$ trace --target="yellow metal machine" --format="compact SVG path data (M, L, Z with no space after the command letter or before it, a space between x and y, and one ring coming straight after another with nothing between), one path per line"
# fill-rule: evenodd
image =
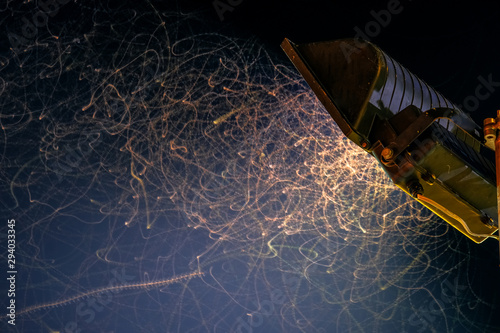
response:
M297 45L286 39L282 43L283 49L346 136L377 159L395 184L478 244L490 237L498 239L494 234L498 229L497 193L495 171L495 152L484 144L483 131L466 113L394 60L373 44L355 39L349 39Z

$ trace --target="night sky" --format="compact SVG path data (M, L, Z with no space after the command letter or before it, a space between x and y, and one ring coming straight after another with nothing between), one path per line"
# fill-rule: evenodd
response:
M223 5L219 11L225 20L220 21L214 1L211 5L197 1L192 1L192 7L206 10L207 20L212 20L214 29L231 26L245 34L256 35L279 54L279 45L285 37L297 43L302 43L356 37L356 27L367 35L370 40L403 65L458 105L469 95L474 95L478 83L478 76L488 77L491 73L493 82L500 82L500 65L498 59L498 37L500 33L500 4L495 1L470 1L466 2L444 1L431 3L422 1L377 1L368 3L356 1L317 1L236 1L232 11ZM498 92L494 91L489 99L481 101L477 110L471 113L475 121L481 124L484 117L494 116L498 107ZM394 13L385 19L390 5Z
M500 108L500 3L496 1L444 2L435 3L412 0L374 2L227 0L203 1L67 1L33 34L21 48L12 44L12 34L22 35L27 19L35 18L44 2L3 2L0 6L0 166L1 216L16 220L16 247L18 326L0 323L0 331L27 332L129 332L399 332L482 332L498 329L498 242L489 239L478 246L395 187L373 158L345 139L279 46L284 38L303 43L364 36L401 64L470 114L479 125ZM6 262L7 226L0 227L2 262Z

